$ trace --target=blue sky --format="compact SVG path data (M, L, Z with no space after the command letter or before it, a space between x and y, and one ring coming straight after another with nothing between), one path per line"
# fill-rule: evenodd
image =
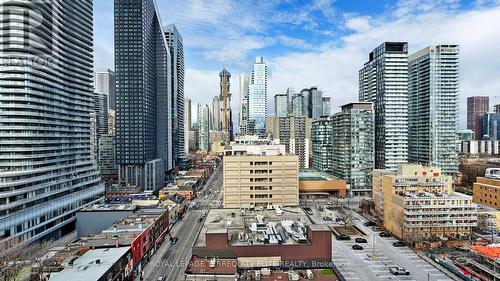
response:
M357 74L371 50L384 41L408 41L410 53L432 44L457 43L461 48L461 108L463 112L466 97L472 95L500 96L500 60L498 54L500 42L500 0L461 1L457 0L402 0L398 1L364 0L255 0L251 1L211 0L157 0L163 24L175 23L184 38L186 71L186 95L197 102L206 103L218 92L218 72L225 64L233 74L233 112L239 108L238 99L237 73L250 70L255 56L264 56L270 67L269 98L291 86L297 90L316 85L332 98L334 112L340 105L357 100ZM113 0L95 0L95 67L113 67ZM500 104L500 99L490 102ZM461 123L465 121L463 113Z

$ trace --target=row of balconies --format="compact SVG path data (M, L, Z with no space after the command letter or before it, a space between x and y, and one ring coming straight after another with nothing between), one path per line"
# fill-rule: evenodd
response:
M477 222L457 223L452 223L448 222L444 223L435 223L437 222L431 223L426 223L423 222L419 223L410 223L412 224L405 223L405 228L428 227L473 227L477 226Z
M405 221L438 221L436 222L443 221L463 220L466 220L477 221L477 216L470 216L472 215L464 216L466 215L459 217L452 217L448 216L444 217L435 216L417 217L410 217L406 216L405 219Z
M471 204L447 204L439 205L441 204L430 205L424 204L426 205L417 205L419 204L411 205L405 204L404 207L406 209L427 209L446 208L451 208L449 209L458 208L473 208L473 205Z
M427 210L429 211L418 210L414 211L414 209L410 210L404 210L404 214L407 215L429 215L450 214L476 214L477 212L475 209L471 208L470 209L456 210L454 207L453 209L443 210Z

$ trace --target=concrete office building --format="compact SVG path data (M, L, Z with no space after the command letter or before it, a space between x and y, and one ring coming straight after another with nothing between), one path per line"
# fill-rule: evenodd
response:
M373 50L369 55L369 60L359 72L359 101L366 102L373 102L375 111L375 167L378 169L387 169L395 171L398 164L408 163L408 59L407 42L385 42Z
M382 205L375 208L382 211L383 226L401 239L411 243L443 241L448 240L467 240L471 238L472 230L477 224L477 210L472 201L472 197L459 193L453 192L452 185L452 177L443 174L439 168L433 167L424 167L420 165L399 165L397 172L387 171L374 173L374 196L379 187L375 183L381 183L382 199ZM375 203L380 204L380 201L374 199Z
M171 24L164 27L164 33L170 54L170 77L171 99L170 106L172 114L172 151L173 165L176 166L179 164L181 158L185 157L185 148L184 119L185 112L184 107L184 77L185 73L184 58L183 41L182 37L174 24Z
M371 195L372 185L371 175L374 167L374 119L373 104L368 101L363 103L352 103L341 106L341 112L332 115L331 122L333 135L331 156L334 160L331 167L332 174L342 179L345 179L350 186L350 191L352 195L358 196Z
M459 79L459 45L438 45L427 47L409 56L408 82L409 146L409 161L427 166L439 167L445 174L453 174L458 172L458 155L455 142L458 125Z
M198 149L204 151L209 151L210 149L210 145L209 134L210 130L209 125L210 114L210 110L208 105L200 105L198 109Z
M122 0L115 0L115 56L117 89L116 90L116 110L117 161L119 168L119 182L126 186L137 186L149 191L157 190L165 184L165 172L173 168L172 116L171 57L157 8L155 0L134 1Z
M325 117L312 121L311 137L312 143L312 167L319 171L327 172L331 172L333 163L332 155L333 149L333 128L332 119Z
M274 97L274 102L275 116L278 117L287 117L289 112L289 99L287 94L276 94Z
M462 141L460 145L460 153L464 154L487 155L500 155L500 140L474 140L472 141Z
M248 134L253 134L265 137L266 131L267 105L268 77L268 68L263 57L257 57L253 67L251 82L248 89L248 124L247 126Z
M489 96L473 96L467 98L467 129L473 130L475 134L477 140L482 140L482 124L481 119L485 114L489 112Z
M116 110L116 84L115 71L108 69L97 69L95 73L94 82L94 92L99 93L106 94L107 98L108 109Z
M473 199L474 203L483 205L500 210L500 168L488 168L485 172L485 177L477 177L476 182L473 183Z
M0 58L4 63L0 68L0 119L2 123L0 127L0 220L0 253L18 243L35 241L42 238L56 239L74 230L75 212L102 199L104 187L99 178L96 161L91 152L91 114L93 110L93 2L89 0L76 1L12 1L2 2L0 13L3 29L0 36L3 43ZM50 9L50 17L43 21L34 20L31 15L47 14ZM20 11L24 11L24 16L16 16ZM13 59L17 60L13 65L7 62ZM54 38L54 34L62 35Z
M239 135L247 135L248 117L248 93L251 77L250 73L243 73L239 75L239 94L240 102L239 123L239 127L238 129Z
M271 134L272 138L279 141L279 143L285 145L287 153L298 155L299 157L299 168L310 168L311 140L311 131L312 119L302 116L297 117L291 114L286 117L269 117L268 130Z
M322 97L322 103L323 111L322 116L330 116L331 114L331 97Z
M331 230L325 225L316 225L300 207L288 207L288 211L278 215L275 210L249 211L236 208L230 209L212 209L208 211L207 217L193 246L186 277L186 281L203 280L232 280L239 279L252 280L259 279L261 275L256 278L250 278L250 274L241 274L246 271L259 272L263 268L265 273L261 280L307 280L297 274L298 269L303 272L308 271L315 276L314 280L329 281L337 280L334 274L323 274L317 269L319 264L326 268L332 268L332 237ZM279 276L268 268L281 268ZM271 232L263 238L262 234ZM235 274L242 277L235 279Z
M225 152L223 163L223 202L224 208L240 208L272 205L287 206L297 206L299 202L298 174L299 170L298 161L298 156L294 155L286 155L285 149L285 145L242 145L232 144L231 148Z

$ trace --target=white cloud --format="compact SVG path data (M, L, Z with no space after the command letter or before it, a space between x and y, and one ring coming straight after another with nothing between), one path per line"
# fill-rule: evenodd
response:
M346 28L353 30L357 32L364 32L370 29L370 17L366 16L357 16L359 17L354 17L347 19L345 24Z
M219 83L218 77L219 73L218 71L205 70L197 69L193 69L187 68L185 78L185 96L193 100L193 102L196 102L204 104L209 102L213 96L218 95Z
M500 7L467 11L432 10L415 15L408 14L404 17L391 20L377 19L376 23L370 29L359 28L352 34L341 38L342 42L339 48L326 45L319 51L287 54L269 61L273 74L269 82L270 96L291 86L297 89L316 85L324 90L326 94L332 96L332 101L334 108L346 103L358 100L358 71L366 61L369 52L384 41L409 41L410 52L416 51L428 45L439 44L455 43L460 45L461 58L461 124L464 124L466 108L465 103L467 96L479 94L483 95L500 96L500 56L498 56L498 47L500 43L500 27L497 22L500 17ZM500 99L493 99L490 103L500 103ZM427 8L421 8L422 11L428 11Z

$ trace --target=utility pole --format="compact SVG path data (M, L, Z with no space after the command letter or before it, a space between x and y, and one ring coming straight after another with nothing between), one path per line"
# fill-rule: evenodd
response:
M375 260L374 249L375 251L375 233L372 233L372 260Z

